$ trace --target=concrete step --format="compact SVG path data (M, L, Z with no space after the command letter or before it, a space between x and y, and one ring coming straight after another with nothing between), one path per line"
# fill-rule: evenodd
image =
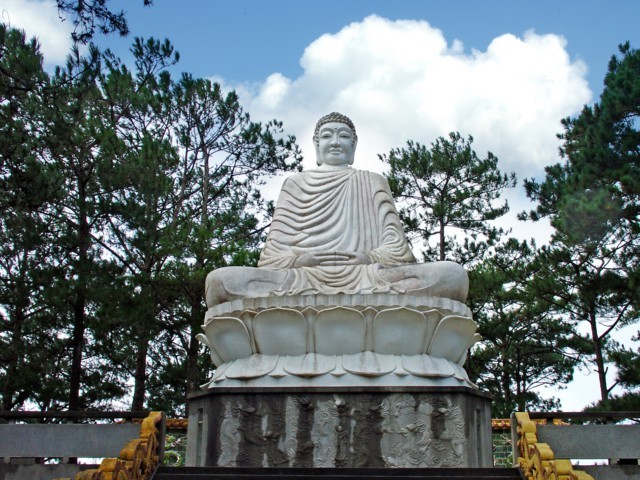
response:
M256 480L276 478L284 478L298 480L350 480L381 479L392 478L396 480L443 480L455 478L471 480L524 480L521 471L515 468L369 468L279 468L224 467L160 467L152 480Z

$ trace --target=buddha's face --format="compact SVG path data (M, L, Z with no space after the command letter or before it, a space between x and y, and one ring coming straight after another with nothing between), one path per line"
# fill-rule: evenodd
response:
M316 145L317 162L319 165L340 166L347 166L353 164L356 142L353 132L349 126L343 123L331 122L322 125L319 130Z

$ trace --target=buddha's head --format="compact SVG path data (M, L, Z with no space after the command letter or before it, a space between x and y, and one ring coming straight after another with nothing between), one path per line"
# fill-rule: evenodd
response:
M357 143L357 136L354 124L348 117L337 112L333 112L320 118L316 125L313 138L316 151L316 161L318 165L341 166L347 166L353 164L355 151Z

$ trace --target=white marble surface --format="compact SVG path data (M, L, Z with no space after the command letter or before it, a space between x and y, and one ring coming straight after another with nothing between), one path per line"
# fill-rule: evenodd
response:
M210 272L206 281L207 315L199 339L209 347L212 360L219 367L213 382L294 378L317 382L330 377L344 382L346 378L436 378L469 383L462 366L468 349L477 339L476 326L464 302L468 291L468 277L463 268L452 262L417 263L409 246L386 179L375 173L353 169L357 139L355 128L349 118L333 113L319 120L314 135L318 168L291 176L284 182L258 267L226 267Z
M385 386L394 387L403 386L466 387L477 388L469 379L463 367L446 359L433 357L425 354L417 355L384 355L371 352L363 352L353 355L331 355L307 354L299 356L277 356L256 354L250 357L227 362L217 369L210 382L201 388L230 387L306 387Z
M245 298L232 301L209 308L205 316L205 325L211 318L229 315L238 316L247 311L257 312L266 309L275 307L302 310L306 308L326 308L334 306L350 307L361 310L370 306L378 308L389 308L406 307L421 311L436 309L444 314L471 317L471 311L464 303L446 298L412 294L399 295L387 293L369 294L298 295L284 296Z
M407 241L386 178L378 174L352 168L357 142L355 128L348 118L336 113L320 118L314 134L318 168L293 175L285 179L276 207L269 232L257 268L243 267L227 267L212 271L206 279L206 300L209 308L236 299L287 295L399 293L411 293L465 301L468 290L468 277L463 268L452 262L417 263Z
M248 309L244 311L209 317L203 327L205 333L198 337L210 348L215 365L257 354L294 356L315 353L323 355L351 355L369 351L381 354L413 355L426 354L463 364L467 350L476 340L476 324L470 317L452 314L445 309L434 308L430 305L422 305L418 308L385 306L383 302L385 296L371 295L360 307L336 305L311 305L307 302L297 308L290 306L274 306L256 311Z

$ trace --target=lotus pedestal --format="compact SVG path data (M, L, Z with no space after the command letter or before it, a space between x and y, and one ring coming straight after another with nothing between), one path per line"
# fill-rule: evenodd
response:
M490 399L472 384L462 366L469 348L477 339L475 324L466 305L447 299L405 295L374 294L362 295L289 296L248 299L221 304L209 310L199 339L207 345L217 368L209 383L189 398L188 466L356 467L491 467Z

